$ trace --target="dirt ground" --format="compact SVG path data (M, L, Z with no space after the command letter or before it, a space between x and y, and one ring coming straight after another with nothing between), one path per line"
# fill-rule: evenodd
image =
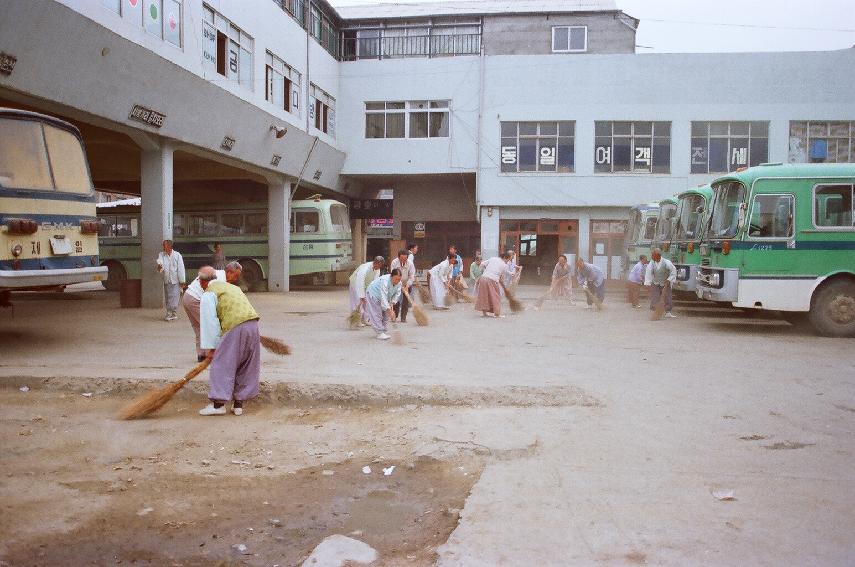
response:
M134 422L116 422L111 416L127 400L87 398L76 394L0 389L2 456L0 532L4 533L0 555L7 565L151 565L156 566L265 565L298 566L321 540L332 534L347 534L374 547L382 558L381 565L433 565L436 551L456 526L460 509L483 467L484 455L477 447L447 443L431 456L418 449L424 442L412 417L432 410L414 407L397 411L362 408L284 408L267 405L248 406L247 415L201 418L194 414L200 401L178 397L158 417Z

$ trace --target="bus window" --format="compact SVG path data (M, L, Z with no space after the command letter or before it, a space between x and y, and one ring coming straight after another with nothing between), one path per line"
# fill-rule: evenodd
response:
M677 240L685 240L699 237L705 203L703 195L687 195L681 202L681 207L679 223L679 230L677 236Z
M673 221L676 215L677 205L669 203L661 206L659 214L659 218L656 224L656 239L661 242L667 239L671 236L671 230L673 225Z
M258 213L248 213L246 217L245 234L267 234L268 227L267 226L267 220L268 218L267 213L260 212Z
M849 228L853 227L853 185L827 185L815 187L815 227L844 227Z
M194 236L217 236L217 228L216 215L189 215L189 235Z
M73 133L45 124L44 132L50 159L51 166L57 191L64 192L87 194L91 192L92 187L85 155L79 139Z
M751 211L749 229L749 236L761 238L787 238L793 235L793 216L794 200L792 195L756 195L753 204Z
M243 214L239 213L223 213L221 216L221 220L220 235L225 236L238 236L244 233L244 223Z
M10 188L51 190L53 186L46 153L43 141L40 123L32 121L0 119L0 185Z
M734 182L716 187L717 195L712 217L712 236L716 238L732 238L736 235L739 225L739 217L740 207L744 200L744 193L745 189L742 184Z
M114 231L115 217L99 217L98 222L99 222L98 233L99 237L111 237L114 235Z
M331 230L334 232L348 232L350 229L349 219L347 209L344 205L335 204L330 206Z
M646 240L648 241L653 240L656 231L657 219L656 217L649 217L646 221L644 229L644 235L642 240Z
M294 220L292 224L292 232L305 233L314 233L319 231L319 214L317 210L309 209L294 210Z
M115 221L115 231L114 235L120 237L135 237L139 236L138 231L138 218L124 217L118 216Z

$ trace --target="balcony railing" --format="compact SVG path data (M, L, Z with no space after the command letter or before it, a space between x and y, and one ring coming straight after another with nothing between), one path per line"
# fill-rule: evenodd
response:
M480 53L481 45L481 34L460 34L455 35L392 36L379 38L344 38L342 48L342 59L346 61L353 61L363 59L374 59L420 57L436 57L462 55L476 55Z

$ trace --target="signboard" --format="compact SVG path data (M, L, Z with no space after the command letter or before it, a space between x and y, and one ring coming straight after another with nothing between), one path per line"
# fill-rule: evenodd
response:
M426 223L422 222L415 222L414 225L414 239L423 239L427 236L425 236Z
M214 27L209 22L203 22L202 28L203 34L202 44L203 56L204 61L214 67L216 67L217 61L217 33Z
M350 215L351 219L362 219L389 218L393 217L393 199L360 199L358 200L353 200L350 209Z
M134 105L130 114L129 119L144 123L158 128L162 127L166 116L161 113L139 105Z
M385 229L392 229L394 226L394 220L391 218L373 218L368 220L368 228Z
M0 52L0 74L5 75L10 75L12 72L17 61L16 57L12 55Z
M227 136L225 136L221 144L222 149L227 151L231 151L236 141L235 139Z

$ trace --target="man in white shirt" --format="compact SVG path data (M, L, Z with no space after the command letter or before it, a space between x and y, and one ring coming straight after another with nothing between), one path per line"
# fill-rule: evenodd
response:
M390 271L394 271L395 269L399 269L401 273L401 283L402 289L406 289L410 295L412 292L412 288L415 277L415 267L413 262L410 258L410 254L408 250L401 249L397 257L391 261ZM408 311L409 303L402 292L399 300L394 307L396 316L400 316L400 322L405 324Z
M173 242L167 239L162 242L163 251L159 253L157 260L157 271L162 274L164 282L164 292L166 307L166 314L165 321L171 321L177 319L177 312L180 296L181 287L186 281L185 268L182 256L178 251L173 249Z
M650 297L650 310L655 311L656 307L660 300L660 296L664 293L664 299L665 317L672 318L677 318L672 312L673 304L671 288L676 281L677 272L673 263L669 259L662 258L660 249L654 248L651 253L652 259L647 265L645 275L645 285L652 285Z

